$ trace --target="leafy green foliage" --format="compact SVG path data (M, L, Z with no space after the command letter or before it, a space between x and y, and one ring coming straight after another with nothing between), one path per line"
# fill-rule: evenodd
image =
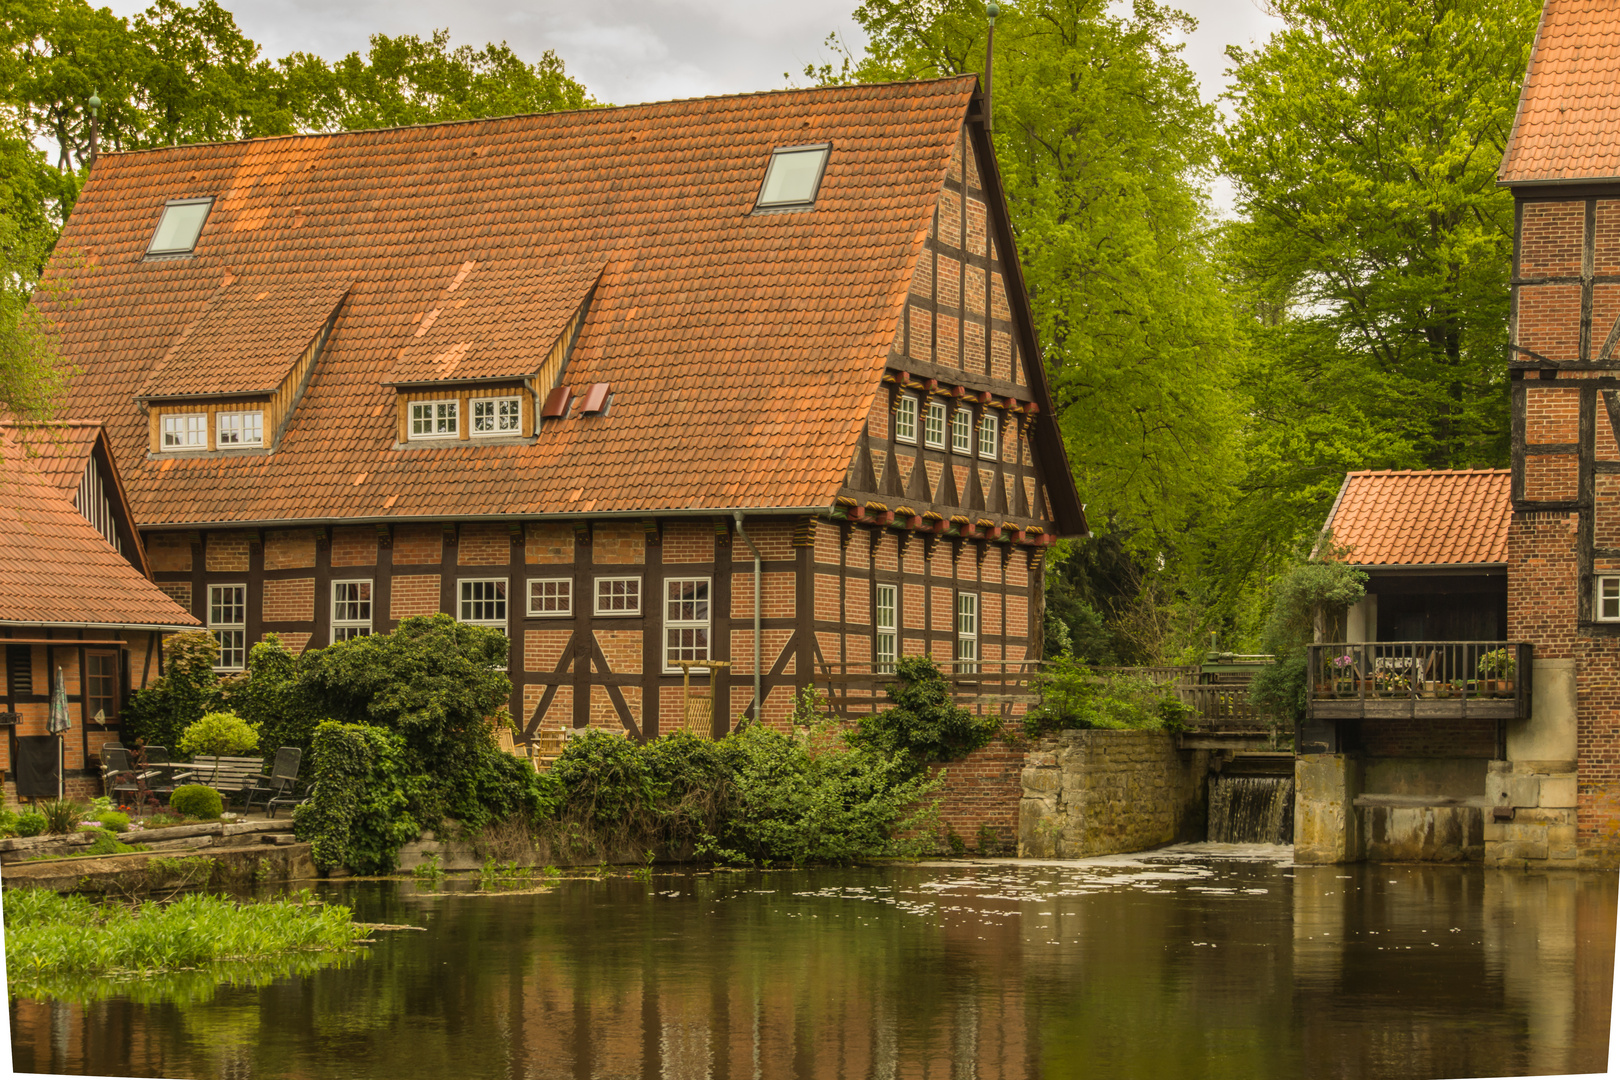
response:
M243 755L258 748L260 736L257 725L251 724L231 712L209 712L186 727L178 743L179 752L189 757L200 755L213 756Z
M1257 672L1250 686L1250 699L1262 709L1274 715L1297 719L1304 718L1309 686L1307 647L1315 638L1319 624L1325 631L1365 595L1366 574L1343 560L1344 552L1327 540L1320 547L1322 558L1299 561L1288 568L1273 585L1270 598L1270 613L1263 635L1263 648L1276 658L1273 664Z
M81 854L91 856L99 856L130 853L145 850L143 845L129 845L119 841L113 831L105 828L87 830L95 835L95 839L84 850Z
M229 709L260 729L260 747L267 752L283 746L298 747L308 753L315 726L322 717L313 710L299 689L300 655L287 649L277 634L271 633L249 649L245 672L221 681L220 698Z
M1041 696L1039 703L1028 711L1024 720L1026 732L1033 736L1049 731L1068 729L1118 729L1184 731L1192 709L1178 698L1167 684L1129 674L1099 674L1073 657L1064 657L1051 662L1036 678L1035 685Z
M171 795L169 805L172 810L186 817L207 820L216 820L222 815L224 808L223 798L219 792L202 784L190 784L177 787Z
M942 672L930 657L905 657L895 664L896 681L886 687L886 695L893 705L870 717L861 718L848 737L850 743L885 757L899 756L918 772L929 763L959 759L989 743L1001 727L998 717L976 717L968 710L956 705Z
M64 834L76 832L85 812L84 805L72 799L55 799L42 802L39 807L47 823L47 830L53 834Z
M129 818L127 814L112 810L101 811L97 818L98 822L103 829L113 833L123 833L129 828Z
M347 865L362 873L387 873L396 865L398 848L419 836L421 825L411 812L412 796L421 783L409 771L404 739L396 733L371 726L325 722L317 727L313 744L315 783L310 800L294 809L295 835L311 843L314 863L323 870Z
M165 671L152 685L135 693L121 715L122 733L130 746L158 745L176 749L185 729L219 703L220 681L213 667L218 655L218 645L213 636L205 631L191 631L169 637L163 642Z
M16 835L23 837L31 837L40 835L46 831L48 824L45 815L37 811L26 811L17 815L14 827Z

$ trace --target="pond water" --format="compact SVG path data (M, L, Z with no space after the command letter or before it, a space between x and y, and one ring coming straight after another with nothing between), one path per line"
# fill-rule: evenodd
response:
M1606 1067L1617 893L1613 874L1528 874L1451 866L1292 867L1289 849L1205 844L1070 863L989 861L895 867L566 879L546 891L479 895L476 882L447 882L439 893L409 881L331 883L323 895L351 904L361 920L427 928L377 933L365 953L312 972L142 1004L134 992L90 1003L12 1001L13 1066L20 1071L166 1077L435 1078L457 1077L890 1078L1455 1077L1600 1071Z

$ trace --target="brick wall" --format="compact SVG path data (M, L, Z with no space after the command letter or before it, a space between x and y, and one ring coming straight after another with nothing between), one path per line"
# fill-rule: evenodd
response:
M314 578L298 578L294 579L272 579L264 581L262 603L263 619L269 622L286 622L311 621L314 617Z
M1496 757L1497 749L1495 721L1448 718L1423 718L1419 719L1364 719L1360 726L1361 751L1372 757L1434 758L1468 758L1491 759Z
M442 527L436 524L420 525L401 525L396 528L393 544L393 564L398 565L436 565L442 561Z
M397 620L416 615L430 615L438 613L440 608L440 574L424 575L397 575L392 578L391 591L390 619Z
M459 566L505 566L510 562L512 542L510 528L505 523L471 523L461 526L458 543L457 561Z
M1508 619L1507 639L1533 642L1537 659L1572 658L1577 617L1575 535L1577 515L1566 513L1515 514L1509 528Z
M981 828L987 827L995 834L995 846L1005 855L1016 851L1019 808L1022 792L1022 772L1025 761L1025 748L998 739L961 760L930 768L931 776L945 772L945 783L939 794L941 832L953 832L971 849L979 849Z
M378 535L373 527L337 527L333 529L331 543L331 563L332 567L355 566L375 566L378 560Z
M249 535L244 532L212 532L207 534L205 564L208 572L246 572L249 568Z
M269 530L264 537L264 569L275 570L314 567L316 562L315 548L316 544L314 531L307 530Z

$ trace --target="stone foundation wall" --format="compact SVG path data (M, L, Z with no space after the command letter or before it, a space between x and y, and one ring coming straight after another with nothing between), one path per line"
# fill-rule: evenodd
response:
M1023 771L1018 835L1020 856L1040 858L1073 858L1142 850L1182 840L1203 839L1209 751L1177 750L1173 736L1159 732L1086 730L1061 732L1026 755Z
M1519 866L1575 865L1580 859L1577 838L1577 782L1575 761L1494 761L1489 764L1486 795L1493 811L1484 826L1485 851L1484 860L1488 865Z

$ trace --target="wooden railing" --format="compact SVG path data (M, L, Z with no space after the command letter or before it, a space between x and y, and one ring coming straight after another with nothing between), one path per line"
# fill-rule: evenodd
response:
M1033 705L1039 698L1032 681L1042 661L980 661L935 661L943 671L957 703L971 709L1011 715L1014 705ZM892 671L874 671L871 664L829 662L821 664L814 675L814 686L826 695L833 713L847 717L866 715L887 705L886 688L897 680Z
M1512 719L1529 717L1533 645L1523 642L1481 641L1442 642L1323 643L1310 646L1308 714L1315 719L1397 718L1402 717Z

